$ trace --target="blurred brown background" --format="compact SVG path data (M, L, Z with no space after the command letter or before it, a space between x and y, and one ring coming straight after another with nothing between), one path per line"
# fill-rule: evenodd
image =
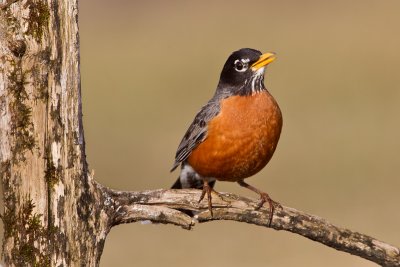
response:
M284 116L284 128L276 153L268 166L261 172L247 181L264 190L280 203L323 217L336 224L364 233L400 247L400 173L400 0L316 1L170 1L80 0L81 67L85 132L89 165L95 171L97 180L110 187L123 190L138 190L168 188L179 174L169 173L177 145L197 111L213 95L223 63L232 51L244 47L276 52L279 59L268 67L266 85L279 103ZM113 228L106 242L101 266L245 266L377 266L367 261L329 248L291 233L279 232L242 223L220 221L199 225L189 232L173 226L130 224ZM257 197L235 184L218 183L216 190Z
M99 181L110 187L126 190L169 188L179 173L169 173L177 145L197 111L213 95L223 63L232 51L244 47L276 52L279 59L268 67L266 85L279 102L284 116L284 128L277 151L269 165L249 182L269 192L272 197L284 204L324 217L332 222L370 235L400 247L400 174L400 1L217 1L105 1L85 0L80 2L80 22L84 119L89 163ZM215 266L376 266L366 261L334 250L293 234L271 230L236 222L214 222L196 226L190 233L173 226L132 224L119 226L112 230L106 242L101 266ZM218 183L217 190L257 197L235 184Z

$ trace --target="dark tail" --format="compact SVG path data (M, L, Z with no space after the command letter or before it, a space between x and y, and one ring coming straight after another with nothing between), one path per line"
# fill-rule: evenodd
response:
M174 184L172 185L171 189L180 189L184 188L182 186L181 180L180 182L180 177L178 177L178 178Z
M178 177L174 184L172 185L171 189L182 189L191 188L203 190L203 181L198 179L190 179L190 177L184 177L186 178L185 181L181 181L181 177ZM210 187L213 188L215 184L215 181L210 181L209 184Z

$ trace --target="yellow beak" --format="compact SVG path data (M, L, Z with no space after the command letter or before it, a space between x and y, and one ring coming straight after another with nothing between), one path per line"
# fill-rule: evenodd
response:
M261 55L259 59L254 63L251 66L252 70L255 71L267 65L272 62L276 59L275 53L266 53L262 55Z

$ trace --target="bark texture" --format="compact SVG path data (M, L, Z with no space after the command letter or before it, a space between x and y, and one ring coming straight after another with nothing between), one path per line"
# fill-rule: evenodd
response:
M113 224L127 223L136 221L149 220L154 222L178 225L186 229L191 229L197 221L201 223L213 220L230 220L268 227L269 221L269 210L268 206L255 211L258 201L231 194L221 193L222 199L217 195L213 195L213 217L210 217L207 201L198 204L201 190L160 190L140 192L123 192L105 189L115 212ZM333 225L326 220L317 216L308 214L289 207L282 206L275 210L271 226L274 230L283 230L298 234L338 250L362 257L383 266L400 266L400 249L366 235ZM199 212L193 219L185 213L176 210L189 210Z
M256 202L230 194L223 194L223 199L213 197L214 217L209 216L206 203L196 203L201 193L197 190L160 190L141 192L123 192L111 190L96 183L88 172L82 123L79 62L79 48L77 0L0 0L0 175L4 192L5 209L1 216L5 230L2 252L6 266L98 266L106 237L111 227L123 223L149 220L156 223L169 223L189 229L197 222L204 222L212 220L233 220L267 227L269 214L267 209L255 210ZM339 250L351 253L385 266L400 266L399 249L365 235L335 226L322 219L287 207L276 210L272 223L272 228L296 233ZM199 212L194 219L180 210L191 210Z
M78 25L78 8L76 0L24 0L3 3L0 12L0 150L1 177L4 193L5 210L2 216L4 222L5 232L3 247L3 258L8 266L93 266L98 263L108 228L109 215L97 205L101 197L87 172L81 110Z

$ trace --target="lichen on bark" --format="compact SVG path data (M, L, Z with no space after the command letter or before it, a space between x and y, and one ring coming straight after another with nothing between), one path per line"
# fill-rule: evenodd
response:
M36 243L44 244L49 242L49 237L55 232L43 226L43 215L34 212L35 205L29 195L27 196L20 209L9 209L8 205L2 218L4 225L5 234L4 239L12 238L14 244L11 250L11 257L13 258L13 262L18 266L50 266L50 251L46 251L39 249Z
M24 153L28 150L32 151L35 146L35 139L33 135L33 124L31 120L32 108L25 102L29 100L29 96L25 90L26 80L26 74L21 67L20 60L11 61L12 69L8 76L8 93L12 96L10 99L9 105L11 116L11 134L14 136L15 140L12 150L12 158L13 162L24 161L25 157Z
M26 34L31 35L39 44L41 41L41 39L44 33L47 28L49 22L50 14L49 8L46 1L38 1L28 0L25 5L25 7L29 8L29 17L27 18L28 26Z

